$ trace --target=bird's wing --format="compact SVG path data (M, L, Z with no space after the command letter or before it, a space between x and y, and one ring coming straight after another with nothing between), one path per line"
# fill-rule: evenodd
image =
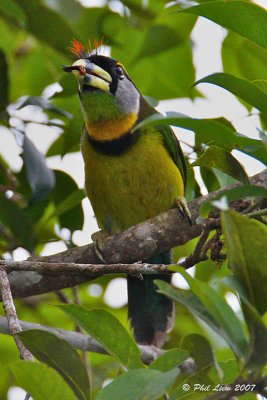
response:
M157 126L156 129L162 136L164 145L171 156L174 162L177 166L182 176L183 181L185 187L186 181L186 166L183 153L179 142L175 134L170 126Z

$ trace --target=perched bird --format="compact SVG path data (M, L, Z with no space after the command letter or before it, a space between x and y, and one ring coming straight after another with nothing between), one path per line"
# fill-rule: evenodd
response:
M97 51L89 51L79 42L74 39L72 49L78 59L70 66L62 66L64 71L73 73L77 79L81 106L84 117L84 124L81 142L81 147L85 165L85 183L87 194L95 214L99 227L110 234L114 234L174 207L176 199L184 195L186 172L184 159L178 140L169 126L144 127L133 132L133 128L141 121L157 112L147 102L136 87L122 64L115 59L98 54ZM167 332L173 327L173 302L158 292L153 280L160 279L170 282L170 275L145 275L142 280L128 275L128 313L137 343L162 347ZM166 253L145 261L153 263L170 263L170 254Z

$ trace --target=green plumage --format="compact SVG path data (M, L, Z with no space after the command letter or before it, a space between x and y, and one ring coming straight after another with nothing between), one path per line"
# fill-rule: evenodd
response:
M115 233L126 229L133 225L155 216L173 207L175 199L183 193L184 188L182 176L167 148L161 130L150 129L143 129L133 146L121 154L112 156L99 151L89 142L86 131L82 135L82 151L85 163L86 189L100 227L111 233Z
M67 72L73 71L79 82L79 94L85 122L82 136L81 147L85 165L85 184L88 197L92 205L99 227L113 234L124 230L134 225L168 210L173 207L178 196L183 196L186 177L186 171L182 152L179 143L170 127L161 126L153 127L144 127L132 134L132 130L137 123L157 112L148 105L119 63L111 58L89 54L86 59L82 53L82 59L75 62L72 67L63 67ZM139 343L152 344L160 348L163 344L166 332L172 327L173 305L171 301L157 292L153 279L158 278L170 282L170 275L143 276L143 280L128 276L128 303L129 315L136 339ZM154 263L170 263L169 253L146 260Z

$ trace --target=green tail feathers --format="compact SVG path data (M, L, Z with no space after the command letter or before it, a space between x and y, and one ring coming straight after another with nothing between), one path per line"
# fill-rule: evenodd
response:
M153 275L144 275L142 280L129 275L127 276L128 290L128 313L136 340L140 344L153 345L157 347L162 347L164 343L166 334L173 326L173 322L174 306L172 301L165 296L157 292L157 288L153 281L158 278L170 283L171 277L169 274L157 274ZM152 258L148 260L149 263L160 264L170 264L170 253L165 253L163 254Z

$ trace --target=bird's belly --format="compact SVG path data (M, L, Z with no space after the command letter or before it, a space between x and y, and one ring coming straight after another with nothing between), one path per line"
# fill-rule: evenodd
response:
M118 156L106 155L95 150L89 143L87 139L82 141L82 148L85 164L85 182L86 190L100 228L104 229L112 233L119 232L169 209L174 205L175 198L179 195L183 195L183 181L179 171L159 138L147 135L139 140L130 150Z

